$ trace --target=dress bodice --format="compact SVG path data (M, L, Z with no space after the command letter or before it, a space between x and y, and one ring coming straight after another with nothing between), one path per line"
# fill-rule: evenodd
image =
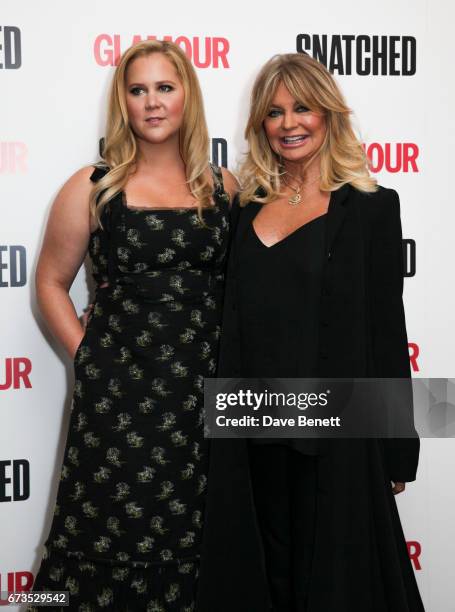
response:
M184 283L182 276L200 277L209 272L213 275L221 272L225 259L228 239L229 213L229 197L224 190L219 171L213 167L215 182L212 207L203 210L200 218L197 208L150 208L134 209L127 206L122 192L116 195L103 209L101 217L101 226L92 233L89 242L89 252L92 263L92 273L97 286L107 282L111 283L130 284L174 274L174 283ZM91 180L97 181L107 170L100 168L96 168Z

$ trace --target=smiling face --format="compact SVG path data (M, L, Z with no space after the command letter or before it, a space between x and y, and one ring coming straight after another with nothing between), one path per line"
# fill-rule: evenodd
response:
M179 131L183 120L185 96L182 83L173 64L163 53L155 52L147 55L138 57L131 61L126 71L125 80L125 94L129 121L132 129L138 139L153 144L160 144L175 138L178 143Z
M263 123L266 135L272 150L286 161L297 163L303 162L320 149L326 135L326 124L324 116L320 113L311 111L296 100L283 83L280 83L273 97L268 114Z

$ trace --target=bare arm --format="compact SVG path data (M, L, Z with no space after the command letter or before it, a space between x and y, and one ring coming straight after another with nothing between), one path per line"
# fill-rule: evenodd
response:
M57 196L51 210L36 270L36 287L38 304L42 314L51 332L64 347L70 356L73 357L85 332L78 319L76 311L69 295L70 288L78 271L84 260L87 251L91 228L89 209L89 197L92 186L90 178L94 168L88 167L77 171L64 185Z

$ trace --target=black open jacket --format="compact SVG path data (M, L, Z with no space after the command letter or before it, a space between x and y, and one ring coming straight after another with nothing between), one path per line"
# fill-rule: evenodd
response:
M403 257L399 199L395 190L381 188L373 194L362 193L348 184L332 194L327 217L327 238L319 316L318 376L332 378L410 378L408 346L402 297L403 285ZM198 612L266 612L268 603L250 483L245 440L214 440L211 444L209 478ZM236 227L231 246L228 267L218 370L218 377L242 377L242 355L239 331L236 280L236 246L241 240L261 204L251 203L239 210L234 204L233 223ZM395 481L410 481L415 480L419 453L419 439L378 440L389 479Z

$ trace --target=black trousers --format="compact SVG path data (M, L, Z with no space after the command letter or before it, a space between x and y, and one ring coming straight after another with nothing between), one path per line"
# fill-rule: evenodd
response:
M305 612L308 586L311 570L313 552L316 514L317 457L303 454L285 445L273 444L261 444L256 442L249 445L250 468L256 513L263 543L266 573L274 612Z

